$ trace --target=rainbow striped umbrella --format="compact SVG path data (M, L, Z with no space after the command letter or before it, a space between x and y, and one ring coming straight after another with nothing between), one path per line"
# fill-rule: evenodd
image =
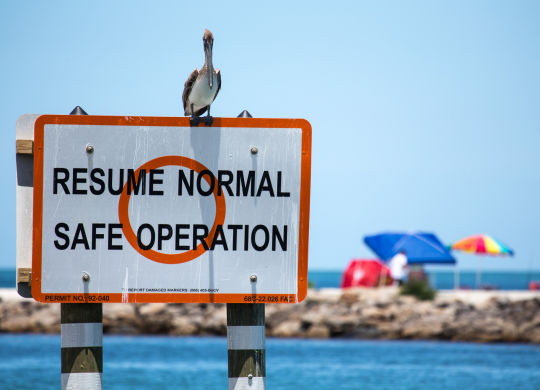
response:
M481 234L479 235L469 236L453 243L450 248L453 250L459 250L467 253L476 254L496 256L503 256L507 255L512 256L515 252L504 244L485 234Z
M513 256L514 252L513 250L499 241L485 234L480 234L467 237L453 243L450 247L451 250L458 250L470 254L494 256ZM476 285L478 289L481 285L481 258L479 258L476 279Z

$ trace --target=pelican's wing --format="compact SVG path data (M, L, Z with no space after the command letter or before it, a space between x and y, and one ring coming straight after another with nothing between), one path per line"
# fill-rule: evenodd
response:
M221 86L221 74L219 69L216 69L217 86L217 90L215 95L214 96L214 101L217 96L220 90Z
M195 69L190 75L186 81L184 85L184 89L183 91L182 98L184 110L184 115L187 115L186 116L191 114L190 109L191 111L191 108L187 106L187 103L188 97L192 89L194 83L199 73L198 69Z

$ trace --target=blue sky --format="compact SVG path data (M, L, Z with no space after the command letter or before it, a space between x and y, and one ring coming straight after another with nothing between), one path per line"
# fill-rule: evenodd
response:
M124 1L3 1L0 6L0 140L3 190L0 195L0 243L3 248L0 267L15 266L15 122L23 113L66 114L79 104L90 114L168 116L182 116L181 95L184 81L194 68L203 66L202 36L205 26L215 34L214 63L222 71L223 87L211 110L214 116L235 116L245 108L258 117L308 118L313 128L313 141L309 269L342 269L352 257L372 257L362 240L364 235L386 230L435 231L446 244L471 234L489 233L515 249L515 258L484 259L484 269L540 270L540 15L540 2L461 1L447 2L414 1L328 2L320 6L310 2L269 2L261 6L253 2L230 2ZM475 269L477 258L458 254L459 268Z

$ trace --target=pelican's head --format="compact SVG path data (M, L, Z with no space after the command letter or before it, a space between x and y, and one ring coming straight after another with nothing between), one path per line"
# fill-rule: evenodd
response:
M212 33L206 28L203 37L204 50L205 54L205 62L207 67L209 86L211 90L213 86L213 77L212 54L212 50L214 38Z

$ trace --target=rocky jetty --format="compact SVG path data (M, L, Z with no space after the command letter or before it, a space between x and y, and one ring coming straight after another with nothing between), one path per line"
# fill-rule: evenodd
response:
M517 342L540 343L540 293L524 291L507 292L501 291L443 291L432 301L419 301L412 297L399 295L394 287L377 289L355 289L343 290L335 289L311 290L302 304L284 304L266 305L266 323L267 335L271 337L387 339L416 339L491 342ZM222 304L173 304L150 303L146 304L104 304L103 327L105 333L128 334L212 335L226 335L226 306ZM29 299L20 298L15 290L0 290L0 332L58 333L60 329L60 304L42 304Z

